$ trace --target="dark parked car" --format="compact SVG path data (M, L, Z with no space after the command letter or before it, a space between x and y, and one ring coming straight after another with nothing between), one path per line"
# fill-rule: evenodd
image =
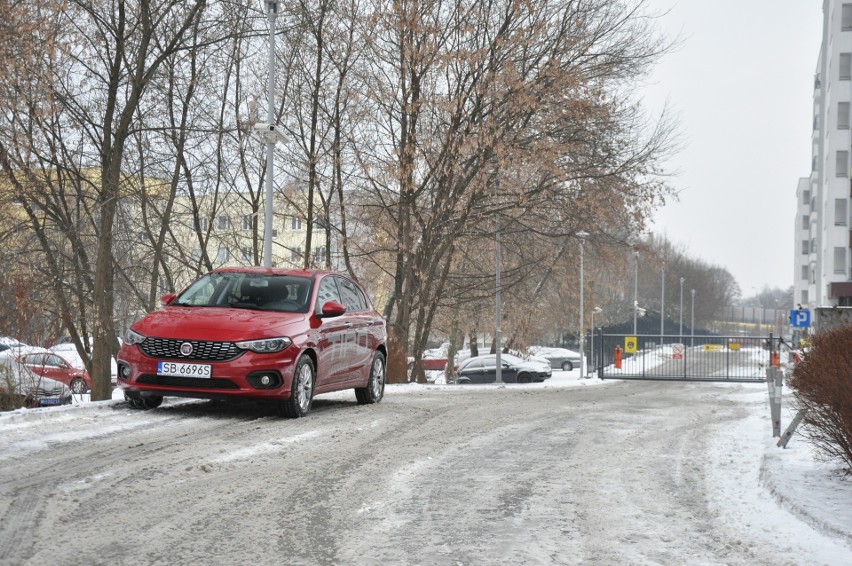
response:
M308 414L314 395L345 389L354 389L357 401L363 405L380 402L385 387L386 326L359 285L344 275L330 272L240 267L215 270L197 280L176 296L169 294L161 299L165 306L131 325L118 357L118 383L132 407L147 409L159 406L164 396L224 399L241 398L275 401L283 416L298 417Z
M91 388L91 381L88 372L84 369L74 367L68 360L55 353L32 353L20 356L19 361L36 374L59 381L69 386L73 393L79 394L84 393Z
M18 397L26 407L31 408L69 404L72 400L71 390L64 384L58 381L35 374L15 358L4 354L0 359L0 392Z
M501 354L501 363L502 367L501 376L502 381L506 383L520 383L541 382L551 377L552 372L550 367L544 363L522 359L510 354ZM492 383L496 382L496 353L470 358L460 364L457 373L457 381L461 384Z

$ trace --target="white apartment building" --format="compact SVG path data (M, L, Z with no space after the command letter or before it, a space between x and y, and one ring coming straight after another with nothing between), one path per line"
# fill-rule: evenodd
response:
M852 1L823 0L823 32L814 85L812 149L812 168L810 176L799 179L796 194L798 206L795 222L794 275L795 302L805 308L836 305L852 306L852 273L850 269L850 247L852 240L850 229L850 192L852 141L850 106L852 99Z

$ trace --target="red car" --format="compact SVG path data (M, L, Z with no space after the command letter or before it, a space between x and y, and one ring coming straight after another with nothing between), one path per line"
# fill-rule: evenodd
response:
M379 403L385 387L386 328L384 319L375 311L362 288L348 277L334 272L239 267L218 269L199 278L178 295L168 294L161 299L164 306L131 325L118 357L118 382L132 408L150 409L159 406L164 396L223 399L242 398L276 401L281 415L294 418L308 414L314 395L351 388L360 404Z
M86 393L91 387L91 381L88 372L84 369L75 367L66 359L55 353L31 353L18 357L19 361L29 369L40 376L49 378L63 383L69 387L74 394Z

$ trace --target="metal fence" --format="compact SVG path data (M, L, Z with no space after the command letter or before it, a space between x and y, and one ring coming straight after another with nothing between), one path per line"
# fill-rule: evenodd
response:
M667 335L642 335L638 336L599 333L595 335L592 365L597 376L603 379L621 379L695 381L764 382L767 370L777 359L780 341L772 336L725 336L713 335L691 336Z

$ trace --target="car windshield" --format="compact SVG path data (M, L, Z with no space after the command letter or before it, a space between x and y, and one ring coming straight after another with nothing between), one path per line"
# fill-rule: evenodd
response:
M268 311L306 313L308 308L313 278L285 275L273 275L235 272L221 273L209 273L194 283L173 301L170 305L179 306L206 307L225 307Z

